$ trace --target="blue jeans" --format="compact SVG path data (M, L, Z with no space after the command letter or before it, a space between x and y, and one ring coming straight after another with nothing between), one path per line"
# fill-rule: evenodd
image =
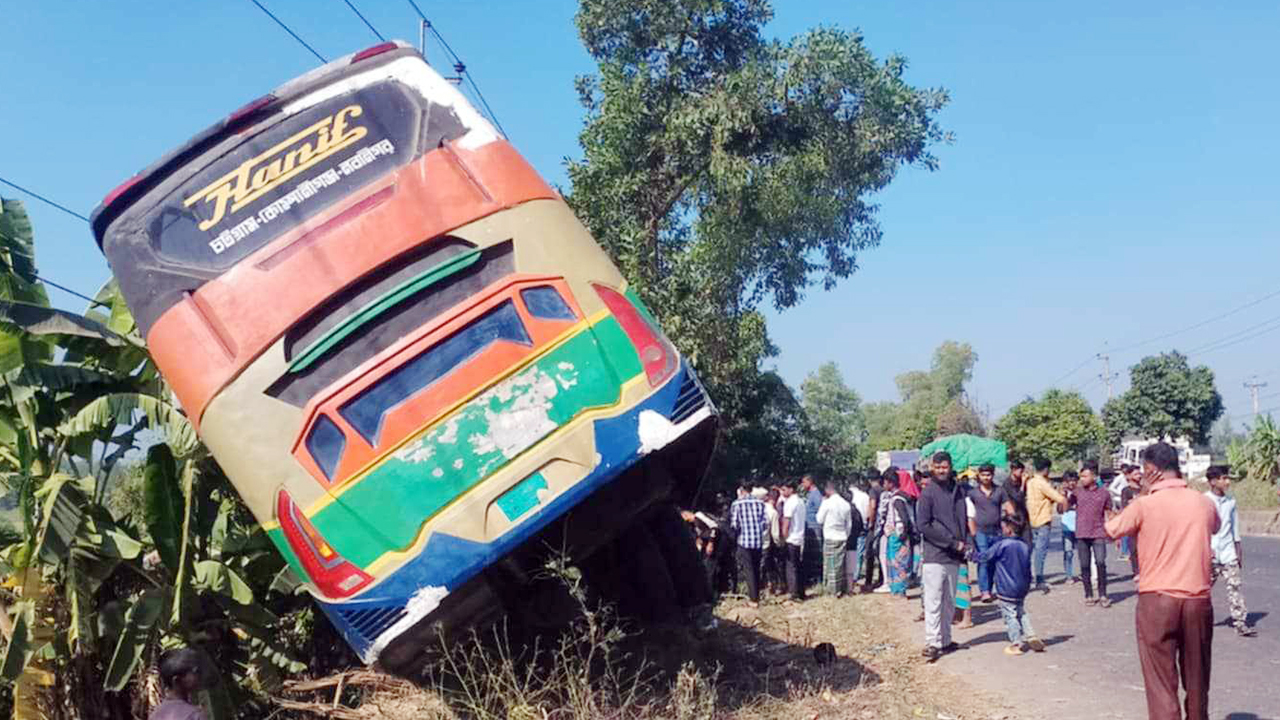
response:
M1044 565L1049 551L1051 524L1046 525L1032 529L1034 560L1033 558L1035 580L1036 584L1046 584L1044 569Z
M994 580L993 575L994 561L978 564L978 581L980 592L984 595L992 594ZM999 535L978 531L975 536L976 550L980 553L985 551L999 539Z
M1035 637L1035 633L1025 609L1023 601L1013 602L999 598L998 605L1005 623L1007 636L1011 644L1019 644L1027 639Z
M1132 540L1131 536L1123 536L1121 539L1121 553L1126 556L1131 555L1132 548L1131 545Z
M1068 580L1075 577L1074 568L1075 542L1075 532L1064 529L1062 530L1063 542L1063 551L1064 571Z
M855 592L855 588L863 574L864 567L863 562L867 547L868 537L864 534L858 536L856 540L850 539L848 547L848 558L846 570L849 577L849 586L850 592Z

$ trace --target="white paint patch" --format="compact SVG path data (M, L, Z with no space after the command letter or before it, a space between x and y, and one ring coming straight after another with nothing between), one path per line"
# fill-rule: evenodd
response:
M406 615L378 636L363 657L365 664L372 664L388 644L436 609L449 593L446 588L439 586L429 586L418 589L405 605Z
M452 444L457 441L458 427L458 420L456 417L450 419L446 424L443 431L435 441L446 444Z
M691 429L710 416L712 410L708 407L703 407L688 418L677 424L672 423L658 412L651 410L644 410L639 414L638 428L640 443L639 454L647 454L664 447Z
M426 445L409 445L396 452L393 456L397 459L407 463L422 463L428 461L434 455L435 449L434 445L428 444Z
M456 470L461 470L464 464L464 462L461 458L454 460L453 467Z
M283 111L289 114L295 113L351 91L391 79L408 86L430 100L432 104L451 108L468 131L457 142L458 146L467 150L475 149L498 139L497 132L465 99L458 90L418 58L406 57L335 83L326 86L286 105ZM287 93L287 85L280 89Z
M484 416L487 432L474 434L467 438L477 456L499 452L506 458L512 458L558 427L550 417L551 401L558 393L557 381L535 367L502 383L481 396L477 405L485 407ZM493 408L495 401L499 407L496 413Z
M432 471L433 477L438 478L442 478L444 473L443 469L438 467Z
M566 361L562 361L558 363L557 368L562 371L571 371L575 369L575 366L571 363Z

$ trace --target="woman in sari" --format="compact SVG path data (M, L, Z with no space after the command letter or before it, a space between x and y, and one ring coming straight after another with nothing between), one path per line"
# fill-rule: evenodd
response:
M912 522L909 499L900 491L898 475L886 473L884 480L886 488L892 492L884 526L884 533L890 593L895 596L905 598L908 581L911 572L912 554L911 528Z

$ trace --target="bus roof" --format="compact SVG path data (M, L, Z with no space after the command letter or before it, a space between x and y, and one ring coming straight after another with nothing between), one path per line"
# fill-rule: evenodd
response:
M165 155L112 190L90 215L90 225L98 245L101 250L109 224L133 202L144 195L189 160L205 152L231 133L243 133L266 120L292 100L325 85L333 83L353 74L367 70L372 65L388 63L405 56L418 55L418 51L405 41L391 41L343 56L280 85L269 93L247 104L198 134L181 146Z

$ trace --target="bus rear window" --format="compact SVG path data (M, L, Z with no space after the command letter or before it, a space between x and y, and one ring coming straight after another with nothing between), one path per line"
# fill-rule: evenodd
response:
M224 270L289 229L310 218L363 185L408 162L416 154L422 114L412 96L398 83L385 82L332 98L290 116L218 156L167 195L145 221L151 241L158 254L172 263L206 269Z
M306 443L307 449L319 468L331 481L339 465L343 451L345 447L346 437L340 428L326 415L321 414L317 419L307 436Z
M388 374L338 409L342 417L373 446L377 448L383 419L395 407L415 396L495 342L506 341L531 346L532 341L512 301L506 301L465 327Z

